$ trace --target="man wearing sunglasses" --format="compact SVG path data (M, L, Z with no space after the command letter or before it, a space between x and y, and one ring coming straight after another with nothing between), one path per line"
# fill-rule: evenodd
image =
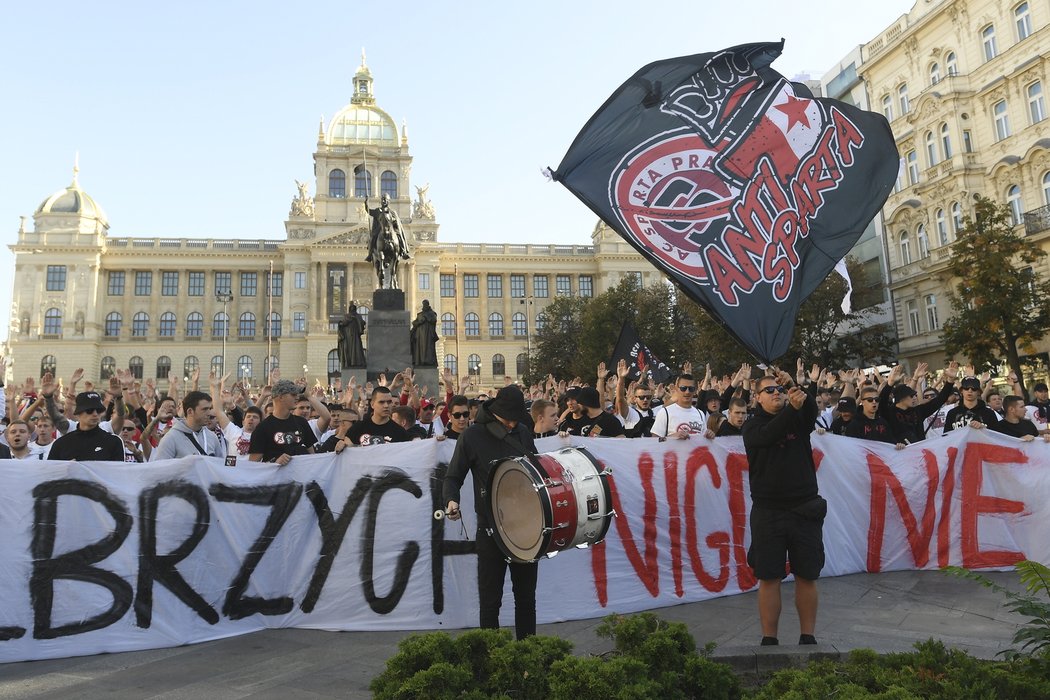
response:
M74 414L77 421L75 430L71 430L53 443L48 459L55 460L106 461L124 462L124 444L121 438L98 427L105 409L100 394L93 392L81 392L76 396Z
M896 445L897 449L903 449L906 444L896 442L889 425L883 417L878 415L878 397L879 391L873 387L869 386L862 389L860 402L862 410L861 414L853 418L846 426L843 434L848 437L883 442Z
M628 437L650 437L652 426L655 420L655 414L652 407L653 390L644 379L635 384L628 404L626 393L630 368L626 361L621 359L618 363L616 371L618 379L615 395L615 413L622 423Z
M965 427L982 428L996 425L998 418L993 410L989 408L981 398L981 386L979 378L970 376L963 379L960 385L961 400L957 406L949 411L945 419L944 435L955 429Z
M442 434L435 437L439 442L446 439L457 440L469 426L470 406L469 399L463 395L453 395L449 402L448 415L449 421Z
M766 376L759 380L757 386L757 407L753 416L744 425L742 435L749 466L750 489L753 503L750 515L751 543L746 559L759 580L758 604L764 645L776 645L781 604L780 584L786 573L785 561L790 561L790 571L795 577L795 601L801 634L798 644L817 644L814 635L818 603L816 583L825 562L821 530L828 505L819 495L810 439L818 412L815 396L818 384L812 382L808 393L795 386L780 386L776 377ZM781 381L790 384L790 376L781 372Z
M673 380L673 402L665 405L657 411L651 432L652 436L677 439L688 439L691 434L704 434L706 421L703 415L692 403L697 391L697 383L691 374L683 373Z

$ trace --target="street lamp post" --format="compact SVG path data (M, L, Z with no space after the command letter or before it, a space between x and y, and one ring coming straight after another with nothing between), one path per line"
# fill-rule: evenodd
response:
M215 293L215 299L223 304L223 310L224 324L222 340L222 371L220 375L225 374L226 358L226 346L230 328L230 323L229 316L227 312L227 306L233 299L232 291L229 289L217 289Z
M528 295L519 302L525 306L526 324L525 332L526 342L526 369L528 369L528 364L531 358L531 319L530 308L533 304L534 297Z

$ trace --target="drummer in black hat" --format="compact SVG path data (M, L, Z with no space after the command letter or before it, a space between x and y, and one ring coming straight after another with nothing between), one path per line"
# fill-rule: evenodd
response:
M478 559L478 577L480 624L482 628L498 628L506 571L510 569L515 602L515 627L518 640L535 634L536 622L535 592L537 581L537 563L509 563L488 531L491 527L486 489L494 462L535 453L530 416L521 390L512 384L501 388L494 398L481 404L474 424L467 428L459 438L443 484L444 497L447 502L446 515L451 521L460 519L460 491L468 471L472 476L474 487L474 503L478 521L476 540Z
M65 434L54 442L48 457L51 460L115 461L123 462L125 457L123 439L102 429L99 424L106 409L99 394L92 391L79 393L76 397L74 413L77 421L77 429Z

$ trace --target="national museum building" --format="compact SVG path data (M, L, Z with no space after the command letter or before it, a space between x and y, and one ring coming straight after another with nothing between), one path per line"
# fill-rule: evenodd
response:
M504 374L520 379L534 335L543 325L545 307L558 295L594 296L617 284L626 275L634 275L646 286L663 278L614 232L599 223L592 235L592 245L481 243L441 243L435 209L424 188L410 187L411 158L407 135L375 101L372 74L363 62L354 77L351 102L319 130L314 155L314 197L303 182L292 201L283 240L113 237L104 209L81 188L75 168L72 183L42 201L29 223L24 219L14 246L15 266L10 344L15 376L38 375L48 370L63 378L83 366L86 379L106 380L116 369L130 367L137 377L166 379L170 371L184 377L199 367L204 378L211 369L263 384L270 367L281 367L284 377L299 377L306 365L310 381L339 370L336 327L353 300L366 320L377 278L366 261L371 219L363 207L366 193L373 208L385 193L403 222L413 258L402 263L399 274L408 309L415 313L426 298L439 315L438 357L459 376L478 374L481 384L501 384ZM550 239L563 238L567 232L551 230Z

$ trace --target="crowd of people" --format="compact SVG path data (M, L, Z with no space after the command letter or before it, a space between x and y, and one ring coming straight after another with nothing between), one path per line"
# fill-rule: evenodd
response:
M482 389L469 376L459 380L446 369L435 392L417 384L412 368L360 385L335 379L328 385L283 379L276 369L261 388L212 373L202 387L198 371L185 384L173 373L163 394L153 380L141 381L125 368L96 386L78 369L64 382L48 374L0 391L3 424L0 458L17 459L146 462L195 455L218 457L231 467L241 458L284 466L298 456L416 440L456 441L443 486L447 518L459 520L460 489L469 473L474 477L480 620L483 627L497 627L505 577L510 571L514 592L517 637L535 634L537 562L512 561L501 550L487 515L484 488L494 460L533 455L537 438L578 436L616 439L709 440L740 435L747 455L752 504L747 562L756 575L763 645L776 644L781 605L780 582L789 572L795 576L795 602L800 624L800 644L816 644L817 580L824 563L823 522L828 506L818 491L809 435L825 433L892 444L898 449L965 427L993 430L1020 440L1049 440L1050 392L1045 382L1036 383L1029 397L1013 373L1003 382L952 362L935 375L922 363L909 375L898 365L886 372L806 367L800 358L793 374L775 368L742 364L734 374L716 377L707 366L701 376L687 361L666 384L632 379L631 368L622 360L611 370L601 362L593 380L553 378L524 387L506 377L501 388ZM0 359L0 378L6 375L6 364Z
M418 439L455 440L475 421L480 406L498 391L477 386L473 377L457 378L445 370L435 391L416 384L411 368L363 385L335 378L330 385L283 379L275 369L266 385L256 387L212 374L202 387L198 371L185 383L173 373L163 394L154 380L139 381L126 368L98 385L85 380L79 368L65 382L48 375L5 388L0 397L4 427L0 455L20 459L97 459L142 462L196 454L283 463L300 454L341 451L347 447L402 442ZM952 363L934 377L924 363L908 376L899 365L886 372L805 368L800 359L794 375L743 364L735 374L715 378L709 368L695 375L689 362L666 384L630 380L631 369L623 360L612 371L601 363L593 380L548 378L522 389L534 437L564 436L681 439L737 436L757 406L756 385L765 375L813 389L817 411L815 431L906 446L966 426L991 429L1024 440L1049 439L1050 398L1046 383L1035 383L1030 397L1011 372L1005 383Z

